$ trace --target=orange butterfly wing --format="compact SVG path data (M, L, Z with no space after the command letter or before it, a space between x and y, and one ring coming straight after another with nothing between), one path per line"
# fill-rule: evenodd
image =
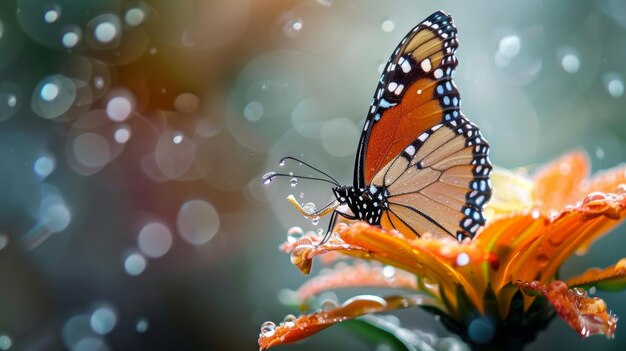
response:
M366 122L357 153L355 180L355 188L374 186L384 189L386 205L381 217L381 226L390 229L397 229L406 235L420 235L427 232L437 236L472 237L485 221L481 210L492 194L489 177L492 169L488 156L489 146L477 127L468 121L460 112L460 96L452 80L452 75L457 63L455 52L458 45L455 27L449 14L439 11L430 16L412 30L402 41L390 59L380 81Z
M443 120L445 111L458 111L458 105L442 106L440 99L436 98L438 83L448 83L449 90L443 93L452 101L453 97L458 97L458 93L451 81L451 73L458 63L454 54L458 44L456 37L456 29L449 15L440 11L433 14L414 28L401 42L389 60L382 75L368 115L357 152L354 186L361 189L372 180L375 174L418 136Z

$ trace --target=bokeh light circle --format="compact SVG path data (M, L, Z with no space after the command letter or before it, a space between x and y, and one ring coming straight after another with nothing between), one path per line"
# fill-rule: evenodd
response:
M133 110L133 102L130 97L124 96L115 96L109 100L107 104L106 109L107 114L112 121L119 122L123 121L129 118Z
M57 203L45 208L42 214L42 221L51 232L59 232L65 229L69 224L71 219L71 215L68 209L63 203Z
M320 132L322 145L327 152L333 156L340 157L344 157L353 155L355 146L358 142L360 135L354 122L345 118L338 118L327 122L322 126Z
M76 86L72 80L62 75L52 75L41 80L34 90L31 102L31 106L34 112L43 118L50 119L58 117L68 111L75 101L77 95Z
M132 8L127 11L126 12L124 18L127 24L131 26L137 26L141 24L144 20L145 18L145 14L143 10L139 8Z
M219 215L213 206L208 202L201 200L191 200L181 206L177 216L177 228L179 233L184 240L193 245L200 245L205 243L212 239L219 229L220 224Z
M145 225L140 231L138 237L138 245L143 254L149 257L156 258L161 257L169 251L172 245L172 235L168 227L161 223L154 222Z
M137 276L141 274L145 269L147 265L147 261L144 256L138 253L132 253L125 258L124 263L124 269L126 273L132 276Z
M108 141L103 137L94 133L84 133L75 138L73 145L73 151L76 158L83 166L91 168L101 168L109 162L111 155L110 147Z
M47 156L42 156L37 159L34 163L33 168L34 171L39 177L44 178L51 174L54 169L56 165L56 161L55 161L54 157L45 155Z
M112 308L108 307L100 307L93 312L90 318L90 324L93 330L97 333L103 335L107 334L112 331L117 323L117 314Z

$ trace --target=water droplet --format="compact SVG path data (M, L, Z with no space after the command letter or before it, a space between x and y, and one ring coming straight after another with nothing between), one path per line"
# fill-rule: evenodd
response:
M53 10L48 10L44 15L44 19L46 23L53 23L57 21L59 17L59 11L52 9Z
M597 289L596 288L595 286L591 286L589 289L589 291L588 291L590 295L591 295L595 294Z
M534 209L533 211L532 209L531 215L533 219L539 219L541 215L541 214L540 210L536 209Z
M301 238L304 233L302 228L297 226L292 226L294 227L289 228L287 232L287 241L291 243L293 243L297 241Z
M276 172L269 172L262 176L262 180L261 178L263 184L266 185L273 181L274 180L276 176Z
M327 298L328 299L324 299L321 304L322 310L327 311L335 308L338 307L338 304L335 300Z
M297 186L298 182L298 179L296 178L292 178L291 177L290 182L291 187L293 187Z
M251 101L253 102L248 103L244 109L243 114L244 112L244 116L248 121L255 122L259 120L263 117L264 113L264 108L262 104L256 101Z
M395 23L393 21L389 20L386 20L382 22L381 26L383 31L389 33L393 31L395 27Z
M387 279L390 279L394 277L396 272L395 267L388 265L387 265L383 268L382 272L383 276Z
M322 228L318 228L317 230L317 234L318 236L322 236L324 233L324 229Z
M548 263L550 259L546 254L542 253L536 256L536 258L537 262L542 266Z
M279 166L281 166L281 167L285 166L287 158L282 158L279 162Z
M307 202L307 203L303 205L303 209L307 212L312 213L316 211L316 205L312 202Z
M184 137L184 135L180 132L176 132L173 137L172 140L174 144L179 144L183 141Z
M270 321L267 321L263 323L261 327L261 335L259 336L266 337L270 337L274 335L276 326L275 323L274 323Z
M293 327L295 324L297 318L292 314L289 314L284 317L283 322L287 327Z
M300 199L304 198L304 194L302 191L299 195L299 198L302 198Z
M320 217L316 216L312 218L311 221L312 225L317 226L319 223L319 218Z
M567 72L570 73L574 73L578 71L580 67L580 61L577 55L573 54L574 53L570 53L565 55L564 55L561 61L562 68Z
M303 23L301 19L300 18L296 18L289 21L285 24L283 28L283 32L286 36L290 37L294 37L299 34L299 33L303 27Z
M457 266L463 266L467 265L470 261L470 258L468 254L464 253L461 253L457 256L456 261Z

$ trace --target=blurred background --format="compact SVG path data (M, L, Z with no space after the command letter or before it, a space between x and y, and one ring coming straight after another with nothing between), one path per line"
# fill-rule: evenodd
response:
M278 168L278 160L285 155L301 157L347 184L352 182L354 156L361 127L384 62L406 32L436 9L452 12L459 30L460 46L455 81L461 92L464 112L479 126L492 145L492 162L503 167L535 166L573 148L586 149L596 171L623 162L626 149L624 78L626 74L626 3L620 0L495 2L322 0L178 0L131 1L111 0L1 0L0 5L0 350L255 350L260 324L298 311L284 305L291 291L307 280L277 248L293 225L305 231L327 227L323 218L317 226L304 219L284 200L289 193L303 201L323 205L333 197L327 184L284 179L263 187L260 176ZM596 336L583 342L562 320L555 320L528 349L624 350L626 334L619 326L615 341ZM561 273L565 278L592 266L606 267L622 258L626 227L595 243L588 255L571 259ZM385 345L370 344L339 325L287 350L349 349L388 350ZM447 331L427 313L411 310L397 313L405 324L444 337ZM598 293L619 316L626 316L625 293ZM309 172L289 162L282 170L303 174ZM338 292L339 301L352 292Z

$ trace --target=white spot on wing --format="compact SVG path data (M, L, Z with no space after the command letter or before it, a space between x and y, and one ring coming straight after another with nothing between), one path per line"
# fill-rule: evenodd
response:
M420 64L421 69L425 72L429 72L432 68L432 66L430 60L431 59L426 58L428 59L424 59Z

